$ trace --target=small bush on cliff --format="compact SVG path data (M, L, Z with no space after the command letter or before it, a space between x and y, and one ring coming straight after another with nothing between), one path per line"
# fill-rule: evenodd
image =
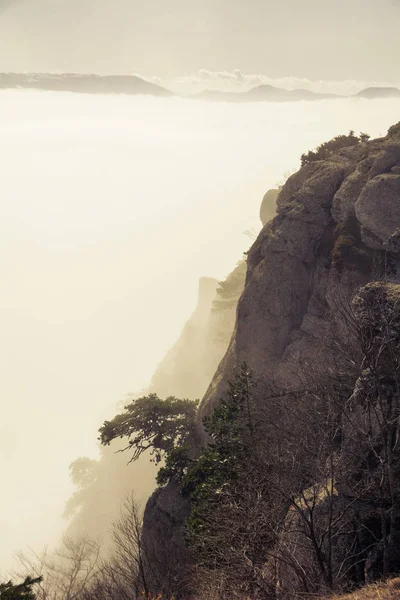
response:
M370 137L368 134L362 133L358 136L356 136L354 131L350 131L348 135L340 135L327 142L323 143L314 150L309 151L301 156L301 166L304 166L313 162L321 160L325 160L342 149L347 147L351 147L368 141Z
M391 136L400 135L400 122L390 127L388 131L388 135Z
M229 309L236 308L239 298L243 291L246 277L247 268L247 264L245 260L241 260L236 266L233 272L223 281L219 282L216 301L214 299L212 310L216 313Z
M357 269L365 274L370 274L373 267L373 251L362 244L358 223L354 217L348 219L345 223L338 225L335 231L335 240L332 255L332 264L341 272L346 267L349 269Z

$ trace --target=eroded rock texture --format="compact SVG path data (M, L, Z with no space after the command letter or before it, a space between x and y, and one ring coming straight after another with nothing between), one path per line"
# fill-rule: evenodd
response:
M287 385L295 380L299 361L320 362L327 359L321 353L321 340L330 335L333 321L332 317L342 305L349 305L357 289L371 281L387 277L396 281L400 278L398 248L396 242L400 219L400 129L394 126L387 137L344 149L327 160L311 163L289 178L278 196L278 215L264 227L249 253L246 287L239 303L235 330L228 350L202 403L201 415L209 413L218 401L236 366L245 361L260 375L277 374Z
M400 397L399 383L400 367L400 285L386 282L372 282L360 289L353 301L353 310L362 356L359 374L352 394L341 408L341 441L331 449L331 468L322 472L316 480L289 509L274 554L277 558L271 571L277 573L277 597L283 600L292 600L307 594L327 594L346 591L400 571L400 448L398 442L399 435Z
M400 225L400 125L391 128L387 137L344 149L327 159L309 164L290 177L279 193L277 217L266 224L249 252L246 285L238 305L236 324L229 347L216 372L201 404L199 414L199 444L205 440L201 425L202 417L211 413L226 389L238 365L246 361L260 378L272 376L287 388L296 387L300 369L311 363L320 372L330 363L329 340L345 336L347 327L342 318L357 291L371 281L390 280L395 283L400 281L398 236ZM150 536L159 508L146 513L145 533ZM167 488L163 493L168 496L177 492Z

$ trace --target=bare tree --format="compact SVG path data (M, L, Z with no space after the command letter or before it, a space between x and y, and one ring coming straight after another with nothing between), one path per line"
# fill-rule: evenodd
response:
M355 300L354 307L360 333L359 339L363 357L362 368L353 393L350 397L346 406L345 414L347 430L351 432L343 449L344 458L343 462L346 467L350 466L350 477L346 478L348 496L361 498L364 505L369 507L370 517L375 512L375 521L380 523L380 534L381 574L386 576L400 567L400 553L398 549L400 529L400 503L399 499L400 453L399 435L400 407L400 287L389 283L373 283L365 287Z
M278 500L289 507L283 522L277 524L279 543L270 552L277 566L277 580L285 580L288 597L295 597L295 593L339 592L349 586L391 574L400 568L399 536L400 530L400 457L399 430L400 408L399 380L400 362L400 296L398 286L376 282L363 288L356 297L353 310L346 310L351 344L344 343L344 338L331 338L331 345L337 350L331 373L316 372L312 364L300 366L304 378L298 391L267 393L265 403L269 408L264 419L270 424L265 427L276 466L270 482ZM275 405L275 415L270 409Z
M167 539L163 536L156 533L151 540L143 538L143 510L132 493L126 499L122 506L119 519L113 524L111 533L112 545L107 556L102 561L93 583L83 594L83 600L135 600L139 598L154 598L162 593L164 598L169 598L178 593L182 588L182 582L176 578L176 564L179 560L174 547L174 538Z
M37 600L80 600L83 596L84 591L89 588L97 576L100 566L100 544L86 537L76 540L65 536L60 546L54 553L49 553L46 548L40 555L34 552L19 555L20 570L22 574L31 573L36 577L42 574L43 580L37 591Z
M149 593L144 566L143 552L141 539L142 533L142 511L133 494L127 497L121 508L120 518L113 524L111 533L113 542L107 558L103 561L92 586L86 590L83 596L84 600L135 600L143 593L147 598Z

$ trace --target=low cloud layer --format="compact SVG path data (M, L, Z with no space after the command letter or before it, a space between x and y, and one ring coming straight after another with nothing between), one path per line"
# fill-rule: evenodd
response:
M216 90L236 92L245 91L260 85L270 85L288 90L299 89L305 89L315 92L349 95L354 94L365 88L372 86L385 87L394 86L393 82L389 83L384 81L350 80L337 81L333 80L312 80L305 78L286 76L288 77L273 78L263 74L255 73L244 73L238 69L230 71L213 71L202 69L196 73L171 79L164 79L156 76L152 77L140 76L148 80L168 88L178 93L191 94L205 90ZM400 88L400 78L398 85Z

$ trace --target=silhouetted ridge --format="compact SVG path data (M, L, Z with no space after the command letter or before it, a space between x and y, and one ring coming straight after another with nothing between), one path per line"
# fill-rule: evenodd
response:
M0 89L34 89L46 91L58 91L97 94L121 94L138 95L143 94L157 96L173 96L172 92L164 88L133 75L113 75L103 76L92 74L61 74L39 73L24 74L12 73L4 73L0 75Z
M207 90L200 93L194 97L214 101L243 102L267 101L274 102L311 101L328 99L361 98L371 99L380 98L395 98L400 97L400 90L394 87L372 87L364 89L354 95L342 95L330 93L319 93L304 89L287 90L269 85L261 85L244 92L227 92Z
M391 97L400 98L400 89L393 87L370 87L360 91L356 96L370 99L381 98L387 98Z

